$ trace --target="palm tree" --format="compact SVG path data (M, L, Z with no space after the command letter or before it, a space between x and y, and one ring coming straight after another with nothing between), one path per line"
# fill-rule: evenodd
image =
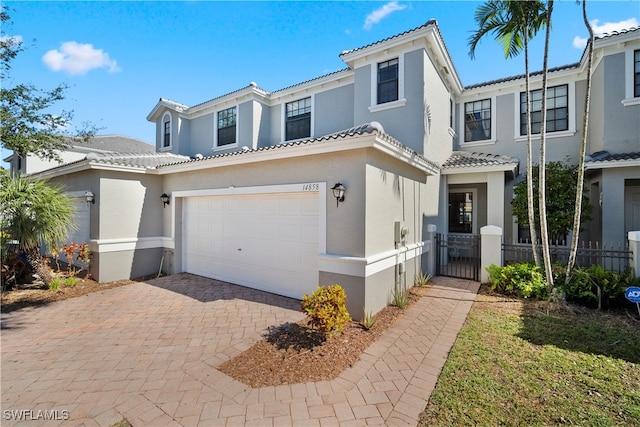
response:
M546 281L551 290L554 286L549 244L549 238L546 205L546 127L547 111L546 107L547 101L548 61L548 55L551 25L551 20L553 9L553 0L547 1L547 10L545 40L543 64L542 94L541 105L541 113L539 174L539 183L538 187L540 220L540 236L542 247Z
M70 231L76 227L73 217L74 211L71 199L65 195L61 187L48 185L46 181L22 176L10 177L8 171L2 169L0 173L0 223L4 238L4 232L10 239L18 241L19 249L25 252L36 271L46 283L48 278L43 272L43 258L39 252L40 246L44 244L51 248L66 239Z
M587 17L586 4L586 0L582 0L582 8L583 20L589 34L589 38L587 46L587 76L585 102L583 113L583 119L581 143L580 149L576 193L572 238L569 257L566 274L566 285L571 281L571 274L575 261L577 253L580 228L582 208L582 199L584 180L584 165L586 152L591 89L592 77L594 33Z
M536 265L541 266L536 246L537 236L535 224L532 167L532 154L530 108L530 93L529 86L530 82L529 69L528 42L546 23L546 17L545 8L542 2L537 0L520 1L514 0L491 0L477 7L474 18L479 28L469 39L471 59L475 57L475 50L480 40L489 33L493 33L498 42L503 46L505 58L510 58L516 56L524 49L525 63L525 84L527 143L527 165L526 169L528 204L528 217L533 254Z

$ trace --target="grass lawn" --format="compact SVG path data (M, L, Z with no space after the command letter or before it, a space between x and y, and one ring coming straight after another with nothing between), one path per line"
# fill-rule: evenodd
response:
M623 315L614 315L587 310L573 314L566 310L552 309L545 303L486 295L480 293L452 350L426 409L422 415L418 426L451 425L503 425L542 426L563 424L586 426L640 426L640 322Z

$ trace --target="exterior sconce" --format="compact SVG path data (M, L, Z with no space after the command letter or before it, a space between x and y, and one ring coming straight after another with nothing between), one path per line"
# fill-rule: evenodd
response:
M89 190L87 190L84 194L85 202L86 200L87 205L91 204L95 204L95 195Z
M344 196L346 189L341 183L336 183L332 188L333 194L336 199L336 203L337 207L339 207L339 203L344 201L345 197Z
M163 193L160 197L163 203L163 208L167 206L166 205L170 204L170 196L169 196L165 193Z

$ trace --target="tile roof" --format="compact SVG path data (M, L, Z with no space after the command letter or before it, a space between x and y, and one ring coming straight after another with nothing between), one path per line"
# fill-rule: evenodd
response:
M462 151L455 151L442 166L443 169L454 169L495 166L511 165L515 167L519 166L520 159L508 156Z
M597 40L604 39L612 37L637 31L640 31L640 26L635 26L637 27L632 27L627 29L623 29L618 31L614 31L610 33L604 33L596 36L595 39Z
M148 153L97 153L93 152L88 154L85 159L92 163L144 168L149 169L155 168L170 163L174 163L190 159L189 157L170 153L158 153L154 152Z
M116 152L139 153L144 153L155 152L155 146L139 139L115 135L97 135L84 142L72 141L72 145L77 148L95 150L99 150L105 152Z
M466 86L463 89L468 90L491 85L517 80L525 78L525 74L519 74L521 75L512 76ZM631 27L631 28L618 31L614 31L610 33L605 33L595 36L596 41L610 38L638 31L640 31L640 27ZM549 68L550 73L578 68L582 62L586 57L587 48L584 49L581 61L575 63ZM542 75L543 71L530 72L530 76L535 76Z
M200 162L213 159L225 158L248 155L252 153L282 150L292 147L307 145L317 144L342 140L351 136L375 133L384 141L427 164L432 168L437 169L441 167L436 163L427 159L413 150L407 147L385 132L381 124L377 122L370 122L331 134L315 138L290 142L253 149L246 148L241 151L228 152L200 158L186 158L180 161L159 165L159 167L164 167L193 162Z
M591 154L585 157L585 162L591 164L607 162L623 161L628 160L640 160L640 152L623 153L617 154L612 154L607 151L600 151Z
M258 91L263 93L263 95L267 95L270 93L264 89L260 88L255 82L252 82L248 85L243 87L225 94L218 96L203 102L197 104L190 107L184 107L187 109L193 109L219 99L244 91L248 89L254 89Z
M297 83L275 91L270 94L275 94L279 92L285 91L293 88L299 86L319 80L328 77L343 73L350 70L349 68L345 68L335 71L307 80L303 82Z
M513 81L523 79L527 76L524 74L519 75L511 76L466 86L465 85L464 90L469 90L477 88L482 87ZM551 68L547 71L550 73L567 70L575 69L580 66L580 62L575 63ZM530 77L538 76L543 74L543 71L536 71L529 73Z
M372 46L383 43L387 41L395 39L427 27L431 25L435 25L437 29L437 22L435 19L431 19L424 24L420 26L392 36L386 38L366 45L358 48L343 51L339 56L342 56L366 49Z

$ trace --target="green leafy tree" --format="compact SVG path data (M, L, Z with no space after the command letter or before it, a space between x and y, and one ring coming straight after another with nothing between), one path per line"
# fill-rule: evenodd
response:
M58 114L52 114L50 111L55 104L64 99L67 86L62 84L50 90L42 90L30 84L21 84L11 85L12 80L10 74L12 61L24 49L21 39L5 34L5 28L11 20L7 6L2 6L0 13L0 22L1 26L0 37L0 77L2 84L0 91L0 139L2 147L13 152L23 158L29 154L33 154L41 158L51 160L60 160L58 152L66 149L73 140L85 140L93 136L96 129L91 125L85 124L73 135L68 132L72 128L73 111L62 111Z
M546 25L547 19L546 11L543 3L539 1L491 0L476 8L474 17L479 29L469 38L470 56L474 58L476 48L482 38L489 34L493 34L495 38L503 47L505 58L511 58L517 56L524 51L525 67L526 114L527 130L527 171L528 211L533 254L536 265L540 265L539 257L535 243L537 232L534 220L534 197L532 176L531 172L533 160L531 137L530 104L530 81L528 44L538 31Z
M574 165L568 165L562 162L549 162L546 166L547 175L546 184L546 191L551 197L547 198L546 203L550 241L563 241L572 229L575 206L576 188L575 184L577 180L578 168ZM513 212L518 224L525 226L529 226L528 213L528 200L526 182L522 181L514 187L514 198L512 202ZM588 196L583 193L581 218L582 222L590 220L592 211ZM534 166L532 170L534 191L538 192L538 166ZM539 211L538 206L534 206L534 222L539 225Z
M59 115L48 112L65 97L66 85L61 85L51 90L42 90L28 84L14 84L10 74L13 60L24 50L21 39L7 35L4 31L11 20L7 6L0 8L0 77L2 84L0 91L0 140L2 147L23 158L30 154L49 160L59 160L59 152L67 148L73 140L65 131L71 128L72 112L62 111ZM48 185L46 181L20 176L10 177L6 170L0 168L0 223L2 237L17 241L40 277L48 284L51 278L45 261L38 251L41 245L53 247L66 238L70 230L75 228L73 204L70 198L65 195L61 187ZM76 134L75 138L85 139L91 137L94 132L87 127Z

